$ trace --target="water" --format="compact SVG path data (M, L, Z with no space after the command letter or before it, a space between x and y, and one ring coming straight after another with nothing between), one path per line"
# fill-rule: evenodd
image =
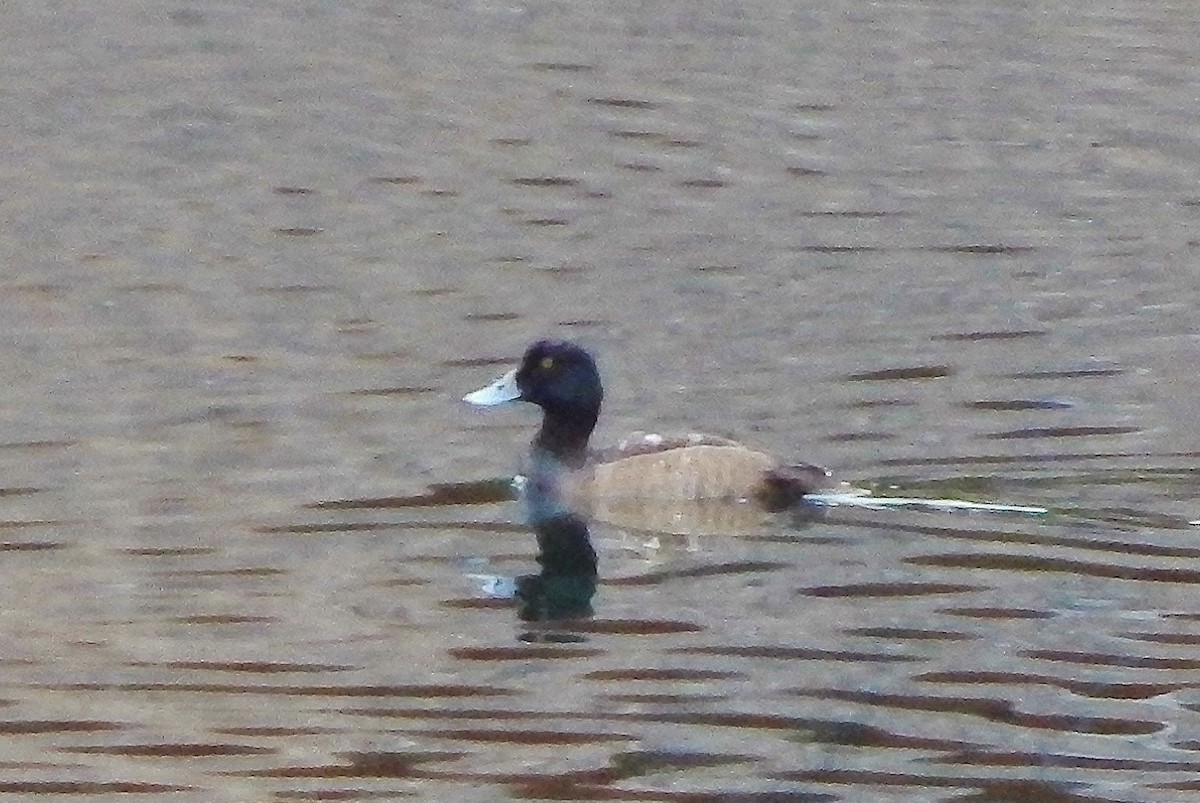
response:
M0 793L24 800L559 800L1184 801L1197 794L1200 546L1195 491L1200 393L1195 373L1198 27L1189 5L1063 3L1049 10L981 3L783 5L310 3L143 8L58 5L12 13L4 31L5 200L0 205L0 526L3 693ZM758 516L746 510L635 510L588 526L598 557L598 583L556 587L592 614L548 622L508 598L518 577L536 572L536 541L503 491L537 419L520 410L481 415L458 403L543 335L577 338L597 350L608 386L598 443L637 429L714 432L821 465L874 494L1045 507L1046 515L836 507L815 516Z

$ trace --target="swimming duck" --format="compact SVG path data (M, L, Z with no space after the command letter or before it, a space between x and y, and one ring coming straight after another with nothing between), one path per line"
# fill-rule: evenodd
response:
M808 493L830 486L829 471L809 464L785 464L770 455L725 438L698 433L674 438L637 432L610 449L591 451L588 444L600 413L604 390L594 358L583 347L567 341L539 340L527 348L520 365L481 389L464 396L464 402L485 407L525 401L543 409L543 423L531 446L529 479L541 499L593 500L607 496L672 502L711 500L752 500L771 511L786 508Z

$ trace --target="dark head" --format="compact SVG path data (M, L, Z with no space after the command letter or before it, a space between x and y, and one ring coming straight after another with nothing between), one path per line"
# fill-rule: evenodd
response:
M587 442L599 416L603 393L598 371L593 357L580 346L566 341L540 340L527 349L519 367L496 380L490 385L464 397L464 401L480 406L492 406L517 401L524 401L541 407L544 413L543 425L535 444L571 463L582 461L586 451Z

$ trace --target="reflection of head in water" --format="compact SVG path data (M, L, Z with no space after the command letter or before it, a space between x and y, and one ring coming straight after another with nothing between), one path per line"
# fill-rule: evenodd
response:
M576 514L564 513L530 522L536 535L539 551L537 559L542 568L540 574L518 577L516 596L520 603L519 615L525 620L544 620L585 617L592 615L591 600L595 591L597 575L597 557L590 541L586 520Z

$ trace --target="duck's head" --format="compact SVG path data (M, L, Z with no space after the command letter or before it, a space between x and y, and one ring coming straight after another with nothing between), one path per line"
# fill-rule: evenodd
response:
M594 359L585 349L571 342L554 340L542 340L532 344L526 351L519 367L503 375L484 388L464 396L463 400L477 406L492 406L521 401L536 405L544 411L543 427L536 443L562 456L582 452L598 417L603 396L602 385Z
M533 344L526 350L520 366L506 373L487 386L465 396L462 400L477 406L493 406L519 401L535 404L548 412L569 413L582 410L599 410L603 394L600 378L594 359L588 352L578 345L566 341L542 340Z

